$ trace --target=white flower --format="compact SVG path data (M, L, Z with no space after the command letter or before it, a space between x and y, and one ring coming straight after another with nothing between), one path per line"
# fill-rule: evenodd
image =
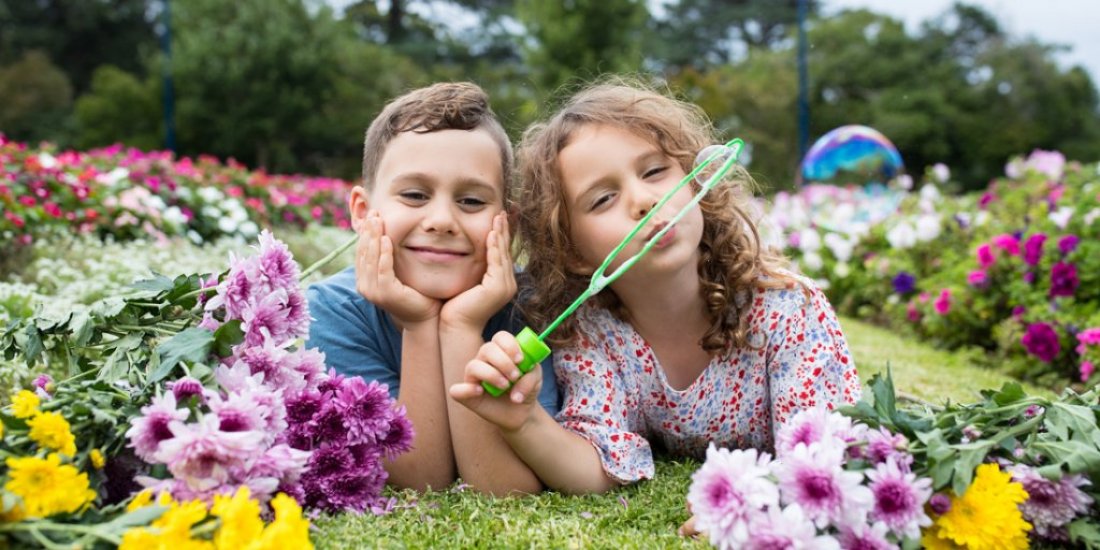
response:
M814 282L817 287L823 291L829 289L832 283L827 279L821 278L823 279L815 279Z
M921 188L920 195L922 199L933 202L939 201L941 195L936 185L931 183L928 183Z
M211 202L211 203L219 201L224 197L223 193L218 189L213 187L203 187L198 190L199 197L206 202Z
M238 225L236 221L228 217L222 217L218 219L218 226L219 230L227 234L231 234L237 231Z
M216 207L210 205L206 205L201 209L201 213L204 218L211 219L217 219L222 217L222 211Z
M1087 212L1083 219L1086 226L1091 226L1094 221L1100 216L1100 208L1095 208Z
M118 167L105 174L100 174L96 177L96 181L109 187L113 187L123 180L129 177L129 172L127 168Z
M1066 207L1061 207L1057 210L1049 215L1049 219L1060 229L1064 230L1073 214L1073 207L1064 206Z
M806 252L802 258L801 263L808 271L815 272L819 270L823 267L823 261L820 255L815 252Z
M844 262L838 262L834 267L834 273L837 277L842 279L847 277L850 273L850 269L848 263Z
M903 221L892 228L887 232L886 237L892 248L902 250L913 247L917 242L917 237L915 231L909 223Z
M939 236L941 231L940 219L938 215L923 215L918 218L916 226L916 237L919 242L927 242L932 240Z
M833 252L835 258L841 262L846 262L851 258L854 246L854 243L836 233L830 233L825 234L824 241L825 245Z
M805 228L800 231L799 243L799 248L808 253L811 252L815 252L821 248L821 239L818 233L813 228Z
M986 224L990 219L990 215L988 211L982 210L977 213L974 220L974 226L982 226Z
M941 163L936 163L932 168L932 172L935 179L940 183L945 183L949 180L950 176L950 170L945 164Z
M912 189L913 185L913 178L907 174L902 174L895 178L894 182L895 182L898 188L902 189L907 191Z
M163 211L168 207L162 198L156 195L152 195L144 199L145 204L150 207L157 211Z
M187 231L187 236L190 241L197 245L202 245L204 241L200 234L193 229Z
M251 238L259 233L259 229L257 225L253 222L251 220L247 220L239 226L239 232L247 238Z
M38 161L40 165L44 168L48 169L52 169L58 166L58 162L56 158L47 152L41 152L38 156Z
M169 224L175 226L184 226L188 221L186 217L178 206L171 206L166 209L163 216L164 221Z

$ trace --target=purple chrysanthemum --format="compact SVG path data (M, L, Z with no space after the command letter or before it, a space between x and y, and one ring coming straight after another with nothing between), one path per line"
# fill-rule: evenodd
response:
M177 409L175 395L167 393L153 398L150 404L145 406L141 410L142 414L132 419L130 428L125 435L130 439L130 446L134 449L137 456L150 463L155 462L154 457L158 451L162 442L172 438L173 434L169 427L172 422L186 420L189 415L188 409Z
M258 239L260 244L258 261L259 269L269 286L270 290L281 289L293 289L298 287L299 267L293 258L285 244L275 238L268 229L261 232Z
M211 413L217 417L219 421L218 430L231 433L252 431L263 432L267 429L267 419L272 413L267 406L253 398L253 393L247 390L243 392L230 392L224 397L217 394L211 395L208 404ZM274 437L274 432L268 436Z
M352 470L356 463L355 458L346 446L338 445L324 445L314 450L309 461L309 471L316 476L324 478L340 475Z
M320 411L314 417L314 438L318 444L326 442L341 442L345 445L348 440L348 427L346 423L345 416L331 401L325 403Z
M866 472L874 498L874 505L870 514L870 520L884 522L896 536L918 540L921 528L932 524L931 519L924 513L924 504L932 495L931 480L927 478L918 478L915 474L902 471L891 457L884 463Z
M942 515L947 513L951 508L951 497L943 493L935 493L929 500L929 506L935 515Z
M1063 256L1067 255L1075 250L1080 240L1078 236L1072 234L1068 234L1059 239L1058 247Z
M344 416L348 431L349 442L353 444L362 443L371 443L386 435L392 414L390 406L391 400L386 386L375 381L367 382L359 377L351 377L346 379L336 393L334 403L336 407Z
M411 449L412 443L415 433L412 423L406 416L404 405L393 408L393 412L390 416L388 430L378 442L384 454L391 459Z
M1025 334L1022 337L1021 342L1028 352L1046 362L1051 362L1058 356L1061 350L1058 334L1052 326L1046 323L1033 323L1027 327Z
M1033 524L1036 533L1046 538L1055 534L1059 528L1067 524L1079 515L1089 511L1093 498L1079 488L1091 484L1087 479L1079 474L1066 475L1057 481L1044 478L1035 469L1019 464L1009 468L1014 480L1021 483L1028 494L1028 499L1019 506L1025 519Z
M754 516L749 528L749 535L745 545L736 547L748 550L812 549L823 550L839 549L839 542L829 535L819 535L804 510L795 502L781 509L777 506L772 506L766 512Z
M893 550L899 547L887 539L888 527L880 521L869 525L863 522L841 526L838 540L841 550Z
M875 499L869 488L862 485L863 475L858 472L844 470L844 448L839 446L799 446L784 457L775 470L784 503L797 503L818 526L825 526L831 521L837 521L843 517L858 517L871 509Z
M777 486L769 479L770 456L753 449L730 450L716 448L712 443L708 448L706 461L700 469L693 474L687 498L695 517L695 525L699 532L707 534L712 544L721 547L738 547L747 540L750 518L766 507L778 507L779 497Z
M304 392L286 400L287 419L290 424L296 426L308 425L312 423L315 415L320 411L323 403L321 394L314 392Z

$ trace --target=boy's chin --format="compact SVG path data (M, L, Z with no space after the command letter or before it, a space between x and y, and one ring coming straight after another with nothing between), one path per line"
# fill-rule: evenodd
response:
M426 297L437 300L446 301L456 297L473 286L462 283L446 284L441 284L437 281L428 281L420 284L415 284L409 285L415 290Z

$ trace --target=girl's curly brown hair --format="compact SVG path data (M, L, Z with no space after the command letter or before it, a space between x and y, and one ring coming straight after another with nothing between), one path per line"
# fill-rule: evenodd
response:
M545 327L587 287L590 278L568 272L567 267L578 253L570 237L570 223L563 193L558 155L578 129L588 124L604 124L621 128L653 142L664 154L677 161L686 174L692 170L698 151L716 141L712 125L699 107L667 96L642 83L618 79L590 86L573 96L550 120L528 127L517 150L520 185L518 205L520 245L527 258L525 273L532 281L518 298L520 308L534 326ZM736 176L709 192L700 203L704 221L698 268L703 298L712 324L699 344L712 355L748 346L748 313L753 289L789 288L798 281L784 270L788 262L775 251L762 249L755 222L749 214L752 180L738 165ZM554 345L570 345L578 335L575 319L567 318L549 338ZM600 304L624 319L629 315L612 291L605 289L598 297Z

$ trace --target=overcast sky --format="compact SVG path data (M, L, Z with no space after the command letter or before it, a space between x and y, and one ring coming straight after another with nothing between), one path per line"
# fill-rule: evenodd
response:
M1056 58L1064 69L1077 64L1088 70L1094 83L1100 82L1100 0L966 0L967 3L981 6L994 15L1006 31L1013 37L1033 36L1042 43L1071 46L1071 50L1058 54ZM826 16L847 8L864 8L902 20L909 32L916 32L921 22L940 15L953 5L954 0L822 0L822 14Z

